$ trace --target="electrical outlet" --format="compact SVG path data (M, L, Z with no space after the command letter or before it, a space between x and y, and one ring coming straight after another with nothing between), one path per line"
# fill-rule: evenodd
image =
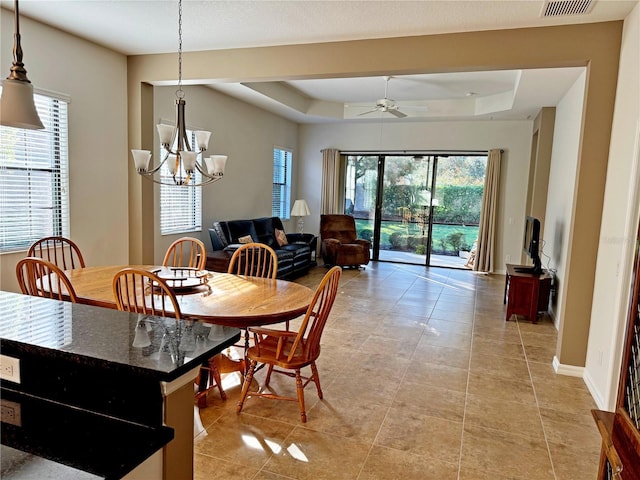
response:
M20 360L16 358L4 355L0 355L0 379L11 381L16 383L20 383Z
M507 254L505 258L506 263L512 262L511 261L511 255L509 254Z
M21 405L18 403L6 400L2 399L4 400L0 400L0 412L1 422L11 424L17 426L22 426L21 421Z

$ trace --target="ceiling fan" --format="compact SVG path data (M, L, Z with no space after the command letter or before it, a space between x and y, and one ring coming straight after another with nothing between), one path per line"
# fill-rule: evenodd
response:
M395 100L390 99L387 94L389 81L392 78L389 76L385 76L385 89L384 98L377 100L374 108L368 111L358 114L358 116L361 116L377 112L388 113L393 115L398 118L403 118L408 116L399 110L399 107L396 105Z

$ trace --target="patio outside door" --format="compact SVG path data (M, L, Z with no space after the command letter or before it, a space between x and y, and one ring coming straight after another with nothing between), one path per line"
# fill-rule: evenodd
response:
M486 155L457 156L453 155L408 155L370 154L366 155L346 155L345 212L354 216L359 237L372 241L372 259L377 260L413 264L465 268L466 257L476 237L482 195L483 181L486 168Z

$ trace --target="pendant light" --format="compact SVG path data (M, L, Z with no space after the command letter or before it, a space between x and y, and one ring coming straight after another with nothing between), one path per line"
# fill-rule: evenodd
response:
M19 26L19 11L18 0L15 0L14 15L14 37L13 62L9 76L2 83L2 95L0 101L0 124L4 126L35 130L44 128L36 110L33 94L33 87L27 76L27 72L22 61L23 55Z

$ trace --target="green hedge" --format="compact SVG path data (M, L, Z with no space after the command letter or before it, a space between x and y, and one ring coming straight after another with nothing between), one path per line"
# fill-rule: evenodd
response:
M434 221L437 223L471 225L477 225L479 221L482 200L483 186L469 186L445 185L438 188L436 195L440 205L434 208ZM420 198L422 191L421 187L405 185L385 186L382 209L384 219L390 219L401 218L403 209L408 209L413 216L423 210Z

